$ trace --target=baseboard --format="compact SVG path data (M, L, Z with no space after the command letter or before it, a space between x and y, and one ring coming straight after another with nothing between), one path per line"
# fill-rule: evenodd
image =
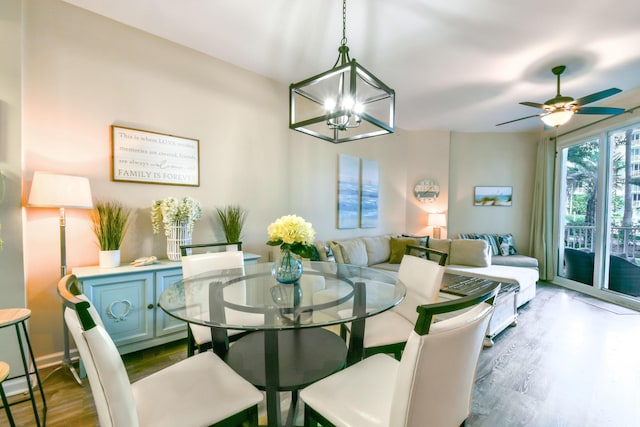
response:
M36 363L38 368L41 381L45 383L46 376L43 376L43 369L52 368L56 368L62 365L64 357L64 352L58 352L36 358ZM28 391L26 379L24 376L8 380L2 383L4 389L7 396L11 396L29 392ZM79 360L79 355L77 349L72 349L70 352L70 357L72 362ZM34 374L30 374L32 387L35 387L36 383L36 378Z

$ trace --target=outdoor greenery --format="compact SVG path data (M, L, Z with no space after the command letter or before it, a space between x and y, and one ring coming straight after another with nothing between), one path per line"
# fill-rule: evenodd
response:
M98 201L94 209L91 213L91 217L93 224L93 229L98 241L101 250L106 251L120 249L121 244L128 226L128 222L131 211L118 202L106 201Z
M217 213L223 228L227 242L236 242L240 241L242 231L248 212L238 205L229 205L222 208L217 208Z
M599 145L597 139L570 147L567 153L567 195L569 202L566 218L568 225L595 225L598 180L599 158ZM631 169L631 144L632 128L611 136L612 150L612 193L610 197L611 203L612 225L624 226L628 227L633 226L632 192L635 186L640 184L640 179L633 176Z

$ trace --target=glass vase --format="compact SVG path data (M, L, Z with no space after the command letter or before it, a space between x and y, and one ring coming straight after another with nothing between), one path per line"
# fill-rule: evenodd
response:
M281 254L281 258L275 261L272 270L272 274L276 281L283 284L291 284L297 282L300 278L302 276L303 270L302 262L294 257L290 250L286 249L282 249Z

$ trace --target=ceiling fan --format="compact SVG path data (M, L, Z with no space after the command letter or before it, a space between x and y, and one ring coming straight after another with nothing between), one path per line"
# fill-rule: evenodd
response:
M584 107L584 105L595 102L621 92L619 88L612 88L601 91L576 99L566 96L562 96L560 92L560 77L567 67L563 65L558 65L551 70L553 74L557 76L557 93L555 97L548 100L543 104L532 102L520 102L520 104L545 110L544 112L497 124L499 126L518 121L535 117L541 117L541 119L547 126L556 127L564 124L575 114L615 115L623 113L626 110L622 108L602 107Z

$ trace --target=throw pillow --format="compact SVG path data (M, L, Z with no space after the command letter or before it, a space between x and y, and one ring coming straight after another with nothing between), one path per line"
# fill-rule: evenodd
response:
M459 236L460 239L478 239L480 238L477 234L473 233L460 233Z
M418 244L418 239L413 238L401 237L391 237L390 241L391 255L390 253L389 264L400 264L405 253L407 245L414 245Z
M515 255L518 253L515 247L514 238L510 233L506 235L502 235L498 236L499 242L500 254L503 256Z
M490 234L486 234L468 233L464 234L463 233L459 234L459 239L481 239L487 241L492 255L499 255L500 253L498 235Z
M417 245L421 246L428 247L428 244L430 236L421 236L406 234L402 234L401 238L402 237L411 238L417 239Z
M338 263L345 263L344 258L343 258L340 246L337 242L331 241L332 242L328 242L328 246L332 253L333 253L335 261Z
M314 245L318 254L320 262L321 261L328 261L327 255L327 251L328 247L324 242L320 241L315 241Z
M490 249L491 255L499 255L500 253L499 245L498 236L493 234L483 234L479 237L484 240L488 243Z
M346 240L338 242L342 255L344 263L362 266L368 266L368 258L366 248L363 240L358 238L354 239Z
M462 239L454 239L451 243L451 249L449 258L450 264L457 265L463 265L477 267L487 267L491 265L491 257L487 241L483 239L472 240Z

